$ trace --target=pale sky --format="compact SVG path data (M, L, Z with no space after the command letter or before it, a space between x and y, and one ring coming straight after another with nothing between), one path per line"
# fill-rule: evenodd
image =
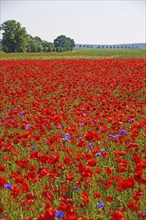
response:
M73 0L68 0L64 1L60 0L56 1L57 0L44 0L0 0L1 6L1 13L0 22L2 23L8 20L15 20L21 23L22 26L26 28L27 33L33 36L39 36L42 40L46 40L52 43L56 37L62 34L74 39L75 43L92 44L103 44L138 43L142 43L146 42L146 31L145 27L146 13L146 0L97 0L93 1Z

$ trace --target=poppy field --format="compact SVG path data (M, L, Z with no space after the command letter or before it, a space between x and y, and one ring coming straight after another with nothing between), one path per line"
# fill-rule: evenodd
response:
M146 165L146 148L144 140L145 134L145 119L144 115L145 99L145 84L144 80L146 67L145 59L61 59L39 60L4 60L0 61L1 72L0 77L0 104L0 186L0 220L55 220L59 219L68 220L137 220L146 218L146 193L145 189L146 181L145 171Z

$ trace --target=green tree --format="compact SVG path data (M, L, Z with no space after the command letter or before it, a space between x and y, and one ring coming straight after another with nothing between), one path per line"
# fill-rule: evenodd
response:
M55 52L56 50L54 43L48 42L48 52Z
M43 44L42 40L38 37L32 37L30 34L29 37L27 45L27 52L40 52L44 51Z
M2 42L0 40L0 52L4 51L3 50Z
M55 50L55 48L54 43L49 42L45 41L42 41L43 49L44 52L54 52Z
M21 24L18 22L14 20L8 20L1 25L0 29L4 31L2 34L3 34L2 43L4 52L22 52L26 50L27 40L28 42L28 36L26 31L24 27L21 27Z
M66 35L62 35L58 36L54 41L54 44L57 52L68 51L72 51L74 46L75 46L74 40L70 38L65 36Z
M46 52L48 51L48 42L44 40L42 41L43 51Z
M42 45L42 41L40 37L36 36L34 38L36 41L41 43Z

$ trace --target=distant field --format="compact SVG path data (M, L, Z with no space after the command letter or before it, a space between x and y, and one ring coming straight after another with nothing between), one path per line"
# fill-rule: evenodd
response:
M9 54L4 53L0 53L0 56L1 60L21 59L63 59L70 58L75 59L86 58L84 59L91 58L95 59L106 58L146 58L146 50L139 50L141 49L135 50L108 50L104 49L100 50L96 49L75 49L75 50L71 52L66 52L58 53L54 52L48 53L41 52L43 53L7 53Z

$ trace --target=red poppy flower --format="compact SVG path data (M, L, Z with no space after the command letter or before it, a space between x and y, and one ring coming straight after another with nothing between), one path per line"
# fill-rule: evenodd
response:
M120 211L115 211L112 215L111 220L126 220L124 217L122 212Z
M127 205L128 207L129 208L133 210L131 211L138 211L139 209L138 204L134 202L130 201L130 203L129 201Z
M93 176L93 172L91 168L89 166L85 166L85 168L83 170L82 174L82 178L87 177L92 177Z
M113 201L113 197L109 196L107 196L106 199L106 201L111 202Z

